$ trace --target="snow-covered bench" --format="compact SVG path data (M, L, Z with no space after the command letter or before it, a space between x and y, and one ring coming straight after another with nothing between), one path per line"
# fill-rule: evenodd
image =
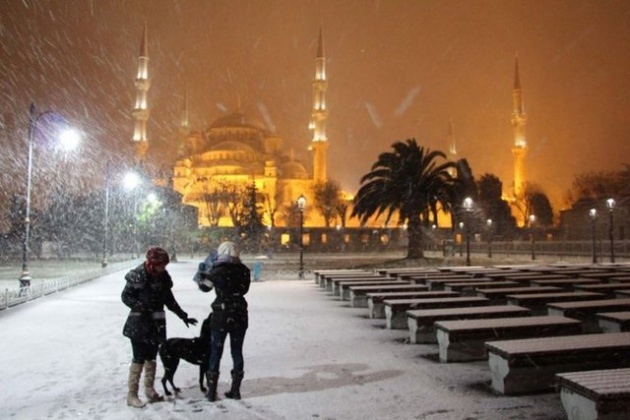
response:
M319 284L323 288L325 284L325 277L328 276L343 275L366 274L372 274L372 272L367 270L359 269L323 269L319 270L313 270L315 282Z
M459 296L459 293L446 291L416 291L412 292L399 292L367 293L367 298L369 314L369 318L385 318L385 311L383 301L387 299L389 300L400 299L415 299L432 298L455 297Z
M393 280L395 279L386 277L376 274L354 274L350 275L324 276L325 281L324 286L325 290L331 292L335 292L336 284L341 281L348 281L367 280L372 279L379 280L386 279Z
M535 316L464 320L444 321L436 321L435 326L439 348L439 358L442 363L463 361L482 360L487 358L485 342L491 340L503 340L536 337L551 337L563 335L580 334L582 329L580 321L564 317L548 316Z
M386 327L389 329L407 329L406 311L416 309L452 308L453 307L480 306L485 306L489 303L488 299L479 297L447 297L443 298L409 299L384 300L386 320Z
M547 304L547 311L549 315L559 315L581 320L583 323L584 333L602 332L601 331L596 315L597 313L623 311L630 310L630 297L623 299L609 299L593 300L573 302L556 302Z
M530 286L552 286L561 287L566 290L574 290L574 286L584 284L598 284L601 282L599 280L586 278L566 278L564 279L549 279L535 280L530 282Z
M487 351L493 389L500 394L520 394L551 390L554 385L554 375L558 373L625 367L630 367L630 333L610 333L606 334L582 334L574 335L486 342L485 346Z
M406 312L409 334L411 343L437 343L437 338L434 323L437 321L450 320L500 318L529 316L532 312L528 309L512 305L497 305L495 306L488 306L466 307L434 309L416 310L409 310Z
M630 369L625 368L621 369L611 369L580 372L570 372L557 374L556 379L560 392L561 400L569 420L628 419L630 415Z
M601 330L606 333L615 332L630 332L630 310L626 311L610 312L599 313L595 314L598 321L598 324Z
M624 282L625 283L611 282L610 283L575 285L575 289L578 290L596 292L604 294L608 294L610 297L614 297L617 291L630 289L630 283Z
M533 294L557 292L563 291L562 289L557 287L549 286L538 287L532 286L524 286L520 287L498 288L478 288L476 291L477 295L488 299L497 304L506 303L506 295L519 294Z
M350 287L357 286L376 286L399 285L407 285L411 284L411 283L396 279L389 278L387 279L368 279L345 281L340 281L335 284L333 291L333 295L338 297L342 300L350 300Z
M606 299L606 295L592 292L576 291L562 291L562 292L531 294L520 294L506 295L507 303L526 307L532 309L536 314L545 315L547 314L547 303L595 300Z
M462 282L456 281L443 284L444 289L448 291L457 291L457 292L474 294L478 288L497 288L514 287L518 286L518 283L511 281L491 280L487 280L477 281L468 281ZM479 280L478 278L473 280Z
M428 291L428 286L424 285L405 283L403 284L389 284L351 285L348 287L349 291L349 299L352 307L368 307L367 297L367 293L374 293L411 291L413 292L424 291Z

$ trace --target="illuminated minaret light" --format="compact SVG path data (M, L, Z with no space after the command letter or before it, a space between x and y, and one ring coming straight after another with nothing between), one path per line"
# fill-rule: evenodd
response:
M186 142L188 137L190 133L189 116L189 110L188 89L188 85L186 85L182 106L180 117L179 135L177 149L178 157L181 158L186 154Z
M138 64L138 72L135 80L136 94L136 99L134 108L132 114L135 123L134 127L133 140L135 147L135 156L136 160L140 161L144 160L148 148L147 129L147 122L149 118L149 112L147 100L147 94L150 87L150 81L148 73L148 64L149 60L148 49L147 26L145 23L140 49Z
M526 122L527 120L523 102L523 97L520 80L519 71L518 55L516 55L515 60L514 86L513 89L513 110L511 118L511 123L513 128L514 140L512 151L514 162L514 197L517 201L521 201L525 195L526 175L526 158L528 150L525 133Z
M317 182L325 182L327 179L327 171L326 154L328 143L326 133L326 125L328 113L326 107L325 94L327 86L324 51L322 30L320 27L316 60L316 70L315 79L313 82L313 106L311 114L311 119L309 128L313 130L313 135L311 147L313 154L313 180Z
M457 152L452 118L449 122L448 132L447 136L448 148L448 158L450 162L457 162ZM454 178L456 174L456 169L452 167L448 169L449 174Z

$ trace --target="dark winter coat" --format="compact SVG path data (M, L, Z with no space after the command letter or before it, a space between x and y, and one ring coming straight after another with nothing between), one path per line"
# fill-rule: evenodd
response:
M214 330L227 331L231 331L239 329L247 329L248 325L248 305L244 295L248 292L251 280L249 268L237 259L231 259L227 261L220 261L215 262L210 271L203 274L203 278L209 280L213 283L216 294L216 298L212 304L212 317L211 328ZM201 289L206 292L212 289Z
M186 319L187 315L177 303L171 290L173 285L170 275L166 271L158 277L147 273L144 263L130 271L125 276L126 284L121 296L123 303L131 309L123 329L123 335L134 341L155 344L160 344L166 340L166 319L164 309L164 305L182 319Z

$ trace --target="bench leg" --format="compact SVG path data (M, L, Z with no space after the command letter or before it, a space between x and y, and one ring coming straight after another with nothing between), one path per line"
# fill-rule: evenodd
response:
M599 419L595 402L564 387L561 389L561 400L567 414L568 420L595 420Z

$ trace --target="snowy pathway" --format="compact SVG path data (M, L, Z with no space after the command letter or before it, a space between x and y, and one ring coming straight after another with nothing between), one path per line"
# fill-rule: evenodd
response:
M120 301L124 272L100 278L79 287L0 312L0 364L2 371L0 378L0 419L226 419L412 419L562 419L565 415L557 394L516 397L493 396L488 389L489 373L485 362L442 365L424 356L438 352L435 346L404 344L404 332L383 330L384 321L366 319L366 309L353 309L327 295L310 279L303 281L282 279L253 283L250 293L250 327L245 343L246 373L242 388L243 401L223 399L217 403L205 402L197 384L198 367L182 362L174 379L183 391L179 398L137 409L125 406L126 381L131 352L129 341L120 334L128 310ZM191 279L196 265L190 261L168 265L175 282L174 293L180 304L190 315L201 319L206 317L213 294L200 293ZM199 328L187 329L179 319L168 313L168 336L192 337ZM227 350L223 358L219 388L220 396L228 388L231 359ZM161 393L161 384L156 380L156 387ZM159 365L158 378L163 374Z

